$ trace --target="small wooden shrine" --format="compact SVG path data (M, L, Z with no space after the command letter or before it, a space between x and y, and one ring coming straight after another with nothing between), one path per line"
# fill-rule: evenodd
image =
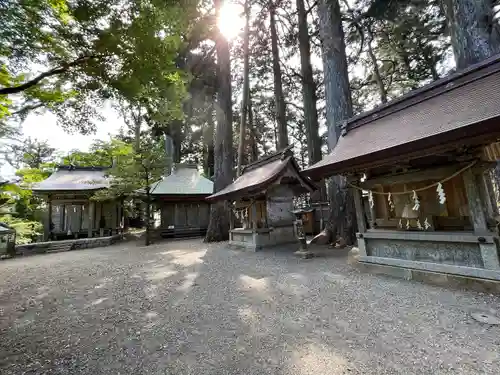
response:
M329 156L303 172L314 179L343 174L353 189L358 227L358 245L363 262L393 273L399 268L400 274L410 278L417 272L434 272L500 280L499 235L497 228L498 209L489 173L500 156L500 58L496 57L410 93L400 98L351 119L344 124L338 144ZM362 195L368 198L368 211L363 208Z
M122 222L123 210L121 201L117 200L99 201L90 200L96 191L109 188L109 182L105 175L108 168L99 167L58 166L54 173L45 180L33 186L33 192L46 200L48 208L47 218L45 224L44 236L45 240L53 240L73 238L89 238L99 236L108 236L119 233L122 228Z
M266 157L244 167L241 176L230 185L206 199L210 201L226 200L230 201L237 220L241 223L241 227L234 227L234 221L231 219L230 244L247 248L256 251L265 248L283 244L294 243L298 242L294 228L294 196L316 190L316 186L307 178L302 175L290 147Z
M204 199L213 193L213 182L205 177L201 176L197 165L183 164L176 164L173 169L172 173L151 186L151 196L153 197L156 208L161 212L160 226L159 230L162 237L177 236L204 235L208 227L210 207L210 204Z

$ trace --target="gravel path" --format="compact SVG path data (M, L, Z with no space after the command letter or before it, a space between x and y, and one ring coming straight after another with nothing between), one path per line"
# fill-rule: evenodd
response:
M285 253L271 252L252 253L230 250L219 244L208 247L200 241L190 240L158 244L147 248L129 244L105 248L29 257L0 262L0 373L4 375L17 374L247 374L500 374L500 326L482 325L469 317L471 309L500 309L498 297L470 292L453 291L417 283L360 273L350 268L343 259L321 258L304 261Z

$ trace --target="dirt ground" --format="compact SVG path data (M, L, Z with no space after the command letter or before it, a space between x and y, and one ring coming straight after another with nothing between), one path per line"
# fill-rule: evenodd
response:
M198 239L157 244L147 248L130 243L104 248L19 258L0 262L0 374L276 374L500 374L500 326L484 325L470 318L470 311L478 309L494 313L500 306L499 297L471 292L448 290L419 283L360 273L346 264L345 259L335 258L297 259L288 251L252 253L228 249L225 243L207 246Z

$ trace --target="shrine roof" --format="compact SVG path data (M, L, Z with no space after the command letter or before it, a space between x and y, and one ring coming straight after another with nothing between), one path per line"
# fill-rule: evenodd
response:
M169 195L182 196L203 195L207 196L213 193L213 182L205 177L201 176L197 165L185 164L176 164L176 165L172 173L156 183L151 185L151 195Z
M379 165L390 164L402 159L420 155L432 155L437 151L449 150L464 146L477 145L494 142L500 135L500 54L492 58L413 91L397 99L354 117L343 124L342 133L334 150L321 161L305 169L303 173L316 179L350 171L354 169L364 169Z
M306 177L302 176L298 165L295 160L291 151L291 146L285 149L264 157L259 160L244 167L241 176L237 178L234 182L218 192L208 197L207 200L217 200L230 199L236 196L250 195L265 189L279 180L290 168L295 177L295 181L308 191L313 191L317 189L312 181Z
M58 166L56 170L46 179L34 185L32 190L36 192L67 191L90 191L97 190L109 187L109 182L106 176L107 167L89 167L67 166Z

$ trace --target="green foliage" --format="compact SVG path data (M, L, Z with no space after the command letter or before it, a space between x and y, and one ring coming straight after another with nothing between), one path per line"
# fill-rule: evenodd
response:
M197 1L149 0L136 0L125 2L114 0L29 0L21 2L14 0L5 0L0 3L0 115L0 125L5 125L6 118L16 121L34 111L49 110L56 114L61 125L68 129L87 133L95 130L95 121L100 118L99 109L104 99L123 99L140 103L155 115L172 118L182 117L181 105L184 95L184 85L190 78L176 65L176 58L186 43L184 36L189 34L198 17ZM19 94L13 103L10 94Z
M37 221L33 221L15 217L9 215L0 216L0 222L5 223L11 227L16 230L16 244L25 244L30 243L36 240L39 236L43 234L43 225Z
M24 190L18 185L10 183L0 186L0 222L4 222L16 230L16 243L20 244L29 243L36 239L36 237L42 233L43 225L35 219L32 204L30 204L32 194L30 190Z
M111 185L110 189L97 193L95 198L99 200L127 196L136 196L139 189L147 188L151 184L159 180L164 173L166 166L166 160L164 150L161 144L150 137L140 139L140 149L136 153L130 145L124 144L120 150L121 154L118 161L109 172L109 176L111 179Z

